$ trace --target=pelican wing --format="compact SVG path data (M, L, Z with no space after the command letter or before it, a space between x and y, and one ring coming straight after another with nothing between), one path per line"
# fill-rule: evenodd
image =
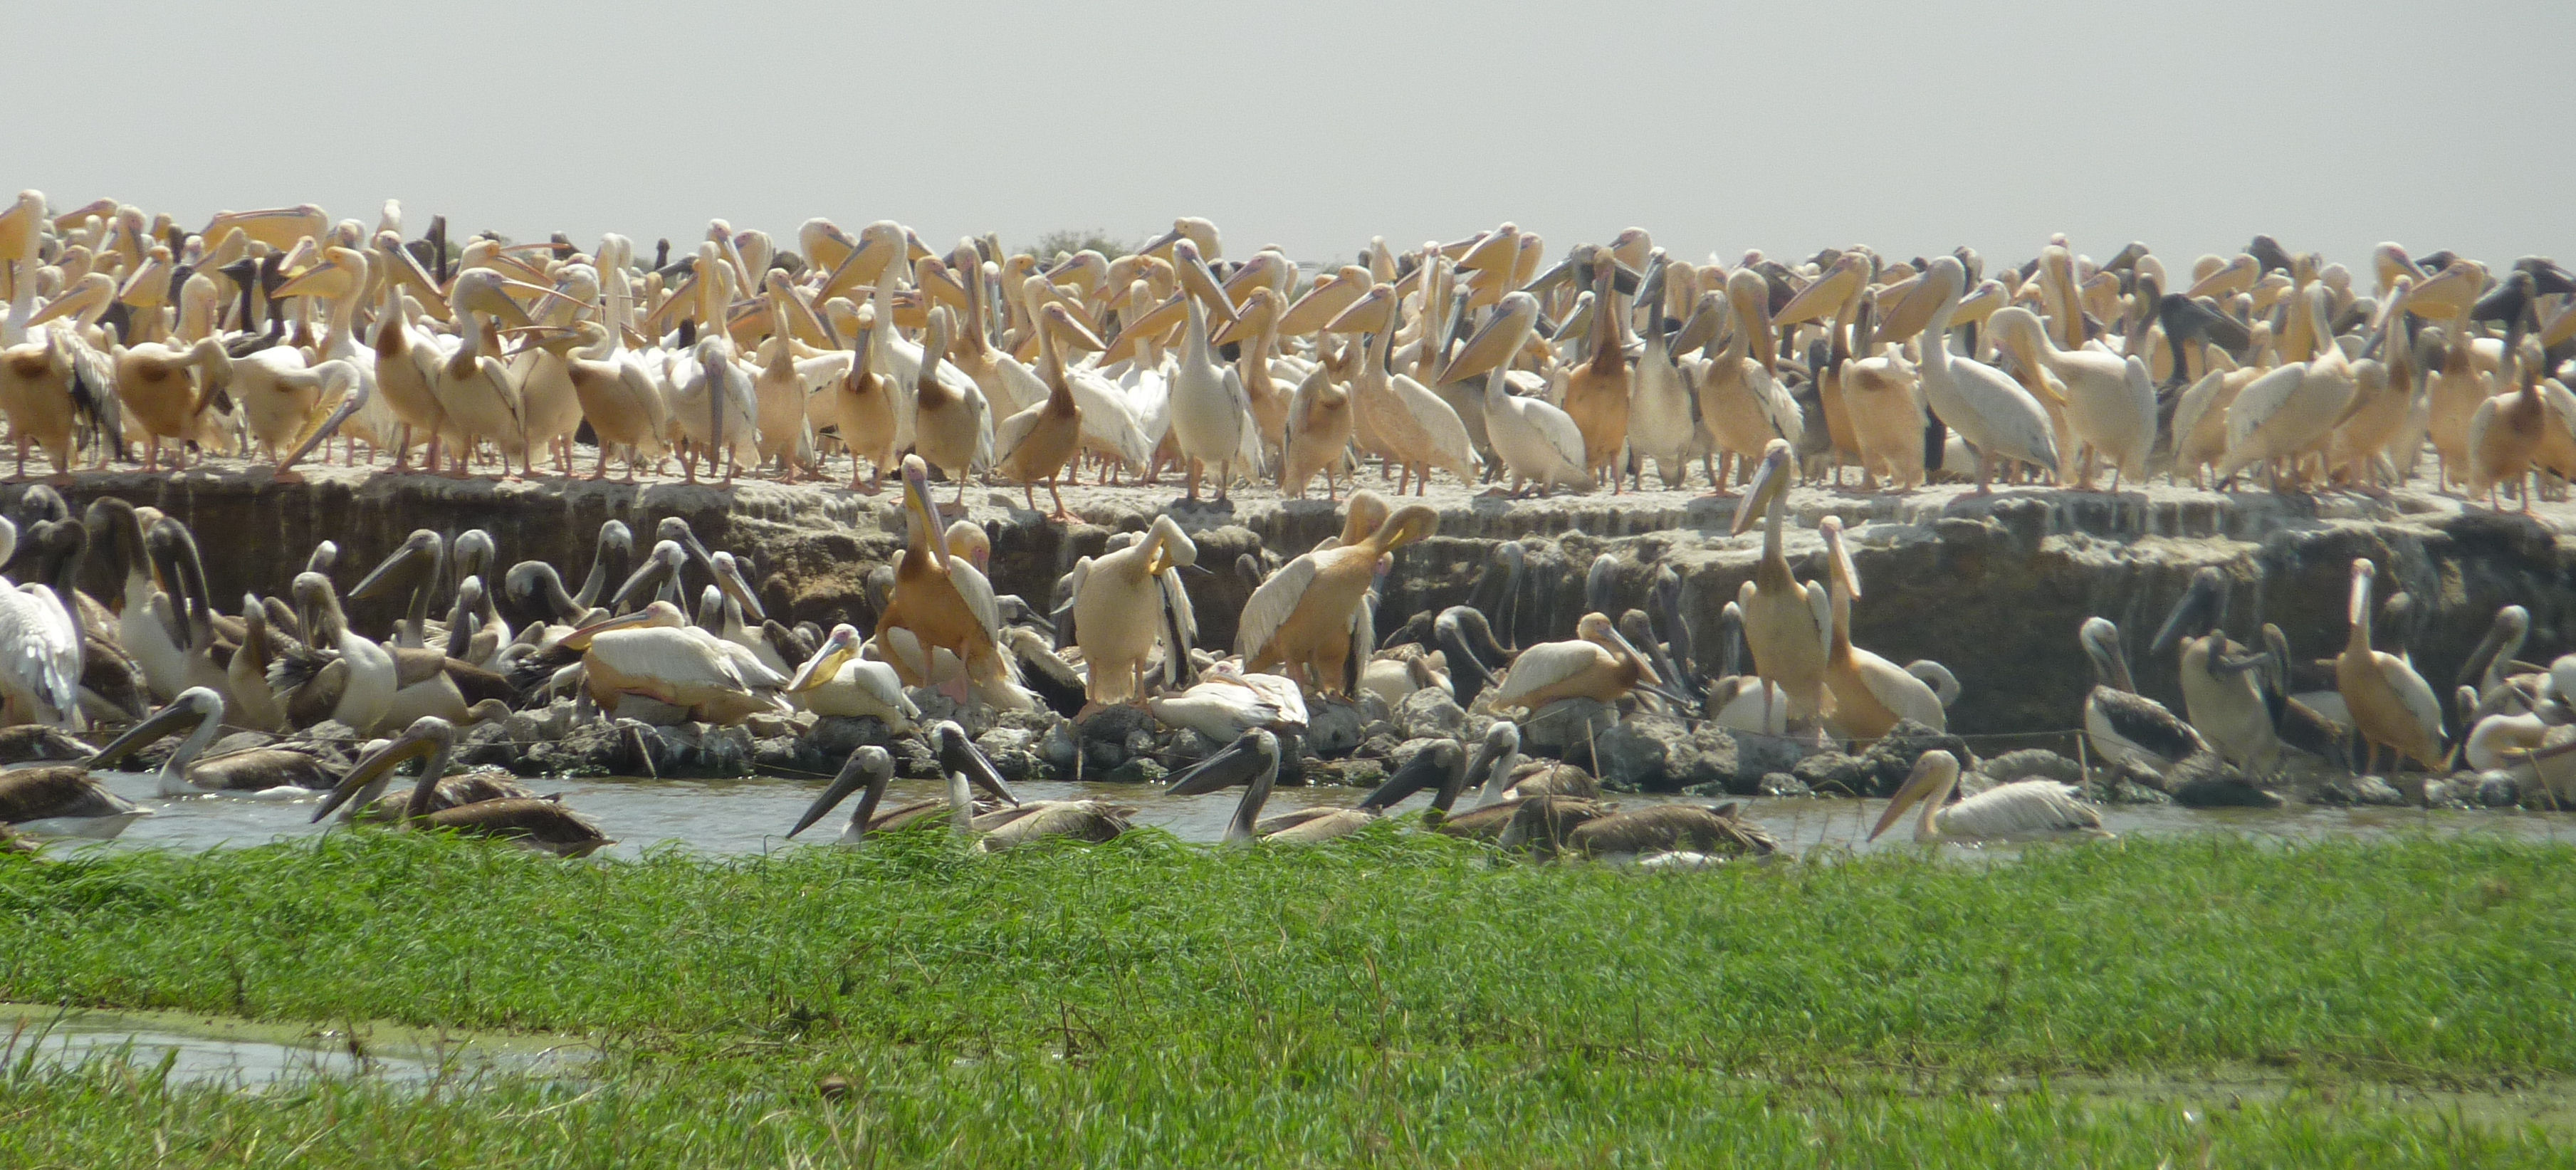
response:
M649 627L607 630L594 636L586 653L620 675L650 679L675 686L716 687L746 692L750 689L733 660L720 649L718 641L692 628Z
M1007 463L1019 446L1033 432L1044 411L1044 402L1012 414L997 425L994 435L994 448L998 455L997 463Z
M1990 365L1953 354L1945 363L1949 376L1938 380L1938 395L1933 379L1926 380L1924 389L1933 409L1961 437L1988 455L2007 457L2056 470L2060 456L2055 447L2053 427L2044 406L2022 386Z
M1804 415L1794 397L1766 372L1757 372L1756 376L1748 381L1748 386L1767 421L1775 433L1795 446L1803 441Z
M1124 393L1092 370L1067 370L1066 380L1082 419L1082 430L1085 440L1115 453L1132 467L1142 469L1150 460L1155 440L1149 439L1133 405Z
M966 559L952 556L947 559L949 578L958 595L976 619L987 641L999 645L1001 638L1002 622L995 593L988 579ZM1010 678L1017 679L1015 659L1008 654L1001 657Z
M1588 669L1617 666L1616 662L1607 651L1589 641L1575 639L1566 641L1542 643L1522 651L1496 688L1494 700L1497 706L1504 705L1575 676Z
M1810 581L1804 587L1804 597L1825 651L1830 657L1833 627L1830 594L1826 585L1820 582Z
M1921 679L1876 654L1854 650L1860 675L1872 697L1901 718L1919 723L1936 730L1946 730L1946 712L1937 693Z
M82 671L80 647L67 615L50 586L30 583L0 594L0 674L5 674L8 688L21 691L51 707L55 719L66 718L77 710L79 681Z
M1193 606L1184 587L1178 567L1165 569L1159 576L1158 582L1165 605L1174 613L1177 626L1191 644L1195 644L1198 632ZM1170 649L1177 653L1186 653L1189 647L1185 646Z
M1433 449L1440 454L1440 463L1463 475L1480 470L1482 465L1462 420L1446 401L1411 377L1399 374L1390 378L1390 385L1408 414L1418 423Z
M2051 780L2035 779L2003 784L1947 807L1937 817L1942 836L1956 840L1991 840L2063 832L2099 831L2101 822L2097 810L2077 798L2078 791L2074 786Z
M2399 698L2418 727L2428 731L2428 738L2437 743L2441 740L2443 723L2441 705L2426 680L2403 659L2381 652L2373 652L2374 663L2392 690Z
M1239 616L1238 653L1248 661L1264 649L1292 615L1319 572L1319 564L1312 552L1295 558L1256 588Z
M1578 470L1584 467L1583 437L1579 428L1565 411L1537 398L1513 396L1504 409L1520 415L1531 431L1543 439L1567 466Z

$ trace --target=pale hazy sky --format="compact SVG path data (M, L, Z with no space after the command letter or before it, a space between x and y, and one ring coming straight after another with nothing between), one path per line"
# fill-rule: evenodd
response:
M1550 255L1637 224L1680 255L1795 254L1857 241L1903 256L1968 244L1998 260L2029 256L2055 230L2098 259L2139 238L2168 256L2237 250L2256 231L2352 263L2383 238L2500 262L2531 252L2576 257L2576 89L2567 70L2576 3L1942 3L1938 4L1487 2L1152 3L557 3L456 0L425 4L203 5L11 5L12 70L0 83L11 187L40 187L59 210L107 194L197 226L215 210L311 202L372 225L383 198L401 198L416 234L442 212L458 237L486 227L526 240L560 229L587 248L604 231L694 242L711 216L770 231L787 247L804 218L904 221L936 246L991 229L1014 247L1052 229L1097 227L1133 239L1191 213L1216 220L1232 256L1275 241L1303 260L1346 257L1377 233L1401 245L1461 237L1506 219L1546 235Z

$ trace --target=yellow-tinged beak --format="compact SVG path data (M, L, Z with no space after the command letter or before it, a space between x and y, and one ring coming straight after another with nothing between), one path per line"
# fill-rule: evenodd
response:
M836 640L835 644L802 666L785 688L790 693L802 693L815 689L836 678L842 666L858 655L856 643Z

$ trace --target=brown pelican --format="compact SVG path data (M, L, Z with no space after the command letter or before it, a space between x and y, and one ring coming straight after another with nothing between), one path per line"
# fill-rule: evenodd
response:
M403 761L426 756L419 781L408 800L407 811L396 827L420 830L447 830L469 835L511 840L529 848L566 857L581 857L613 842L596 826L553 800L522 798L489 800L426 812L417 811L435 806L439 784L455 746L456 726L436 717L421 717L399 736L358 762L312 816L317 822L386 776Z
M157 772L158 793L165 799L206 794L270 800L296 799L329 789L338 777L312 753L276 747L235 752L200 762L201 754L223 730L224 700L209 688L191 687L173 701L102 748L90 762L92 768L111 767L139 749L186 727L189 732Z
M1924 752L1871 831L1871 841L1897 822L1904 810L1919 803L1923 808L1912 832L1917 843L1951 842L1964 844L2070 836L2107 837L2096 809L2078 799L2079 792L2074 786L2046 779L2028 779L2002 784L1952 805L1947 804L1960 776L1958 760L1944 749Z
M86 762L23 767L0 773L0 825L29 835L113 838L148 811L110 792L94 775Z

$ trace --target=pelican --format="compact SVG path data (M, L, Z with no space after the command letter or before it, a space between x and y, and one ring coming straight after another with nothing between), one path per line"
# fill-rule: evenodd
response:
M1326 479L1328 501L1337 497L1336 473L1344 469L1347 450L1352 441L1354 425L1349 390L1334 378L1331 362L1323 362L1306 374L1290 397L1283 433L1282 460L1279 484L1291 499L1303 499L1307 483L1320 472Z
M2012 379L1989 365L1949 352L1948 335L1964 285L1965 271L1957 256L1935 257L1927 272L1928 287L1937 291L1938 301L1923 333L1922 357L1918 372L1922 395L1936 416L1979 452L1978 494L1986 494L1998 460L2009 459L2034 464L2055 475L2061 468L2048 414L2040 403Z
M864 308L850 315L854 325L850 370L830 389L831 416L842 443L852 454L851 488L872 495L881 489L886 470L893 465L898 438L897 403L884 359L889 353L877 337L879 316ZM860 457L865 456L875 471L875 480L863 485L859 477Z
M2468 463L2467 496L2487 495L2491 509L2502 510L2497 493L2500 485L2513 484L2526 515L2532 504L2530 480L2534 459L2552 427L2564 429L2570 424L2546 410L2540 388L2540 362L2523 360L2520 353L2510 353L2505 381L2513 383L2515 390L2483 400L2473 411L2466 432Z
M1861 585L1844 541L1841 518L1828 515L1819 523L1828 554L1831 639L1823 678L1834 699L1834 722L1847 737L1870 742L1886 735L1900 720L1910 720L1938 731L1946 729L1946 712L1939 693L1913 673L1872 652L1853 648L1850 637L1851 601L1861 594Z
M456 471L464 474L475 440L488 439L502 450L505 478L515 475L508 466L508 453L517 449L526 467L527 439L520 388L501 356L497 320L521 326L532 324L524 311L502 290L510 283L491 269L472 269L459 274L449 296L450 310L459 325L459 345L439 366L431 387L458 445Z
M561 641L566 649L581 653L585 682L594 703L613 716L625 695L641 696L686 711L691 719L722 725L738 724L753 714L786 711L772 691L787 681L761 668L749 655L729 653L730 644L690 625L675 605L658 599L635 613L602 621L573 632Z
M640 364L620 360L618 340L607 326L586 319L571 326L577 344L566 354L565 374L582 417L589 422L596 438L599 455L592 479L604 479L612 453L623 448L626 465L624 482L633 483L639 458L663 453L668 425L668 405Z
M405 760L426 756L419 780L396 827L415 830L444 830L474 836L509 840L528 848L565 857L581 857L613 843L596 825L551 799L508 798L437 808L440 782L455 746L456 726L436 717L421 717L390 742L368 754L352 768L312 816L316 822L382 780Z
M1261 672L1284 663L1287 674L1318 692L1350 693L1357 667L1365 666L1366 652L1353 656L1354 641L1374 637L1359 618L1369 612L1364 603L1378 562L1400 548L1428 537L1437 531L1438 513L1423 505L1410 505L1393 511L1374 533L1352 544L1299 556L1262 583L1247 601L1240 615L1238 649L1249 672Z
M83 632L76 594L57 594L57 585L69 591L72 580L68 575L53 583L30 582L16 585L0 577L0 725L34 724L77 729L83 725L79 691L83 670ZM0 565L15 555L18 534L15 523L0 517Z
M2157 434L2155 393L2144 362L2095 349L2059 349L2035 314L2016 306L1995 311L1988 325L1999 344L2010 346L2025 366L2052 374L2065 386L2065 413L2069 431L2081 444L2113 466L2112 491L2117 491L2122 477L2137 481L2145 478L2147 457ZM2092 489L2090 459L2078 459L2076 487ZM2060 452L2061 457L2075 456L2076 452Z
M1788 440L1776 439L1769 445L1753 482L1737 507L1730 534L1741 535L1760 515L1766 524L1763 551L1752 579L1742 585L1738 598L1744 617L1744 632L1760 677L1779 686L1787 696L1789 719L1810 718L1831 712L1825 677L1831 642L1832 614L1829 588L1814 583L1801 587L1793 576L1781 547L1786 494L1794 456Z
M1303 730L1306 714L1300 697L1292 708L1288 704L1297 691L1294 683L1275 675L1246 676L1235 673L1210 671L1201 682L1179 693L1152 696L1147 701L1148 708L1163 724L1191 729L1213 742L1229 742L1251 730L1265 727L1275 731ZM1266 686L1255 685L1250 679L1260 678Z
M2047 779L2030 779L2001 784L1952 805L1948 804L1961 772L1956 758L1943 749L1924 752L1873 828L1868 839L1874 840L1896 822L1907 808L1918 803L1923 807L1912 832L1915 842L1971 844L2071 836L2107 838L2098 811L2080 800L2076 787Z
M1595 612L1584 615L1577 623L1577 637L1566 641L1541 643L1523 650L1494 690L1491 705L1497 709L1514 708L1535 711L1563 698L1585 697L1612 704L1641 687L1658 688L1665 684L1644 655L1636 650L1605 615Z
M1247 788L1220 842L1231 847L1259 842L1281 844L1314 843L1355 833L1379 818L1382 809L1374 807L1340 808L1317 806L1264 823L1258 817L1275 784L1280 764L1278 738L1266 729L1255 729L1240 736L1224 749L1172 779L1165 795L1177 796L1213 793L1240 784ZM1434 769L1461 756L1453 743L1425 748L1399 772L1414 768ZM1447 756L1434 755L1445 747ZM1392 782L1380 792L1396 788Z
M1186 498L1195 502L1202 469L1213 468L1217 471L1216 499L1226 500L1238 459L1257 472L1260 468L1260 436L1239 374L1231 367L1218 364L1211 354L1206 308L1197 296L1184 292L1187 315L1184 344L1173 379L1171 432L1188 464ZM1194 271L1212 283L1193 245L1184 239L1173 246L1175 266L1186 274Z
M1186 657L1189 638L1195 638L1195 621L1180 580L1179 568L1195 564L1197 548L1169 515L1158 516L1142 541L1093 559L1087 570L1077 570L1074 604L1074 640L1081 647L1089 675L1088 694L1092 702L1105 704L1129 701L1145 694L1146 661L1159 645L1167 662ZM1175 605L1185 617L1178 628L1168 626L1164 614Z
M1587 362L1566 372L1556 396L1583 436L1583 458L1586 475L1596 480L1607 470L1615 494L1621 487L1624 473L1616 464L1628 441L1632 384L1619 317L1615 280L1619 263L1605 250L1594 257L1595 294L1592 331Z
M1391 373L1392 338L1400 324L1400 307L1393 285L1381 285L1368 291L1326 326L1329 331L1364 333L1364 357L1352 384L1354 432L1363 448L1376 450L1401 464L1398 495L1415 476L1424 480L1416 495L1427 491L1427 473L1433 466L1447 467L1464 482L1473 482L1482 467L1464 425L1446 401L1411 377Z
M108 839L118 835L134 820L150 812L112 793L92 774L88 762L28 766L0 772L0 827L31 835Z
M313 753L280 746L230 753L200 762L200 755L224 729L225 699L209 688L193 687L104 747L89 763L92 768L109 768L135 751L186 727L188 733L157 772L158 794L165 799L199 795L218 795L267 800L296 799L329 789L336 779Z
M711 478L728 485L743 463L759 461L758 408L753 389L753 377L736 362L733 342L719 332L701 337L685 362L674 360L671 384L671 419L674 430L692 445L684 460L687 482L696 482L696 463L703 455Z
M930 685L926 663L934 651L943 649L955 654L966 669L951 695L963 701L966 686L1017 682L1010 660L998 652L1001 623L991 584L969 560L951 555L938 529L927 483L927 469L921 456L909 455L903 460L904 504L909 515L907 545L896 565L896 579L891 600L878 620L874 637L882 647L896 630L909 637L925 659L921 669L902 655L894 655L894 665L906 686Z
M2375 764L2379 748L2388 748L2398 764L2410 757L2431 774L2440 772L2444 761L2441 707L2430 687L2405 658L2375 650L2371 644L2370 594L2376 567L2366 558L2356 558L2352 565L2352 581L2348 605L2349 635L2346 647L2336 662L2337 687L2365 744L2364 770Z
M874 716L898 732L915 730L920 711L904 690L893 665L861 658L861 638L854 627L846 623L836 625L815 655L799 667L783 690L804 709L826 716Z
M158 470L163 442L174 444L174 470L185 470L187 445L197 435L201 419L231 372L221 341L208 335L184 346L165 343L143 343L114 352L117 393L134 425L144 433L147 471Z
M1037 328L1040 351L1040 378L1047 388L1045 399L1001 421L996 431L996 449L1002 454L996 469L1001 476L1021 481L1030 510L1035 512L1034 485L1039 478L1046 479L1055 508L1048 518L1073 524L1081 519L1065 509L1058 485L1066 464L1076 457L1082 443L1084 420L1054 341L1059 332L1082 333L1082 343L1095 350L1104 346L1087 335L1062 306L1050 304L1041 308Z
M2199 733L2157 702L2138 694L2114 623L2098 616L2087 619L2079 629L2079 642L2093 665L2096 683L2084 702L2084 733L2092 748L2110 760L2135 766L2160 778L2186 759L2212 751Z
M352 630L328 577L318 571L299 573L290 586L308 648L291 649L272 664L268 681L293 724L302 727L329 717L365 734L377 727L391 707L398 684L394 655L386 647Z
M2342 418L2355 390L2351 366L2331 334L2330 289L2315 283L2295 303L2306 312L2305 327L2319 346L2313 360L2297 360L2280 365L2249 382L2226 410L2228 441L2218 472L2223 480L2254 463L2287 460L2292 484L2303 482L2305 458L2329 439L2333 426Z
M949 800L942 798L914 801L880 813L879 809L895 770L893 758L882 748L871 745L858 747L824 790L786 835L793 838L818 821L852 792L864 791L836 845L847 847L860 845L866 836L910 827L949 813Z
M1587 491L1594 483L1585 465L1583 432L1568 414L1540 398L1511 395L1506 388L1504 370L1499 366L1489 372L1479 399L1489 439L1495 452L1512 473L1511 494L1517 496L1533 481L1543 496L1558 486Z
M1670 803L1585 817L1555 836L1558 850L1596 859L1633 859L1644 865L1704 865L1733 859L1766 857L1779 852L1781 843L1765 828L1742 814L1737 803L1714 805ZM1548 807L1529 800L1513 823L1520 833L1506 832L1505 847L1517 844Z
M2270 776L2281 766L2283 745L2276 728L2277 714L2268 701L2255 668L2266 662L2264 653L2231 643L2222 632L2228 586L2224 572L2213 566L2200 569L2158 634L2150 653L2160 655L2172 646L2181 648L2178 663L2186 714L2193 729L2226 760L2257 775Z
M1687 480L1696 437L1694 390L1675 361L1673 345L1664 328L1665 316L1660 306L1650 306L1644 349L1635 368L1629 441L1636 454L1631 469L1641 490L1645 459L1654 459L1658 474L1667 488L1678 487Z
M917 460L936 466L957 485L956 507L962 508L967 477L991 462L993 436L984 395L969 382L955 387L939 376L940 356L946 347L949 323L945 313L933 313L924 343L914 391L914 439L917 455L905 458L906 475Z
M1796 404L1778 384L1771 364L1765 357L1769 347L1767 284L1761 274L1741 268L1729 276L1724 294L1712 292L1702 297L1709 311L1733 323L1727 339L1700 375L1696 389L1702 423L1714 443L1704 451L1714 495L1725 495L1726 481L1719 460L1735 464L1762 456L1775 438L1795 444L1803 435L1803 422Z

